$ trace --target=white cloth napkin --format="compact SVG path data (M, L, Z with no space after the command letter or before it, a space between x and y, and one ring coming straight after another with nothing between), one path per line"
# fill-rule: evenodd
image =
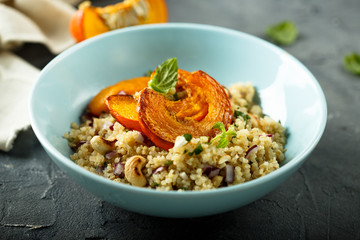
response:
M47 46L50 51L55 54L59 53L74 44L74 42L69 32L68 27L69 22L76 9L70 4L75 4L78 0L0 0L0 150L4 151L8 151L12 149L13 143L19 131L28 128L30 124L28 113L28 100L29 94L32 84L38 76L40 71L11 52L12 49L19 48L25 42L41 43Z

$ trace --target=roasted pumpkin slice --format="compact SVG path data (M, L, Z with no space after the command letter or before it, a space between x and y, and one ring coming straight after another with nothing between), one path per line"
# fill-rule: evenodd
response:
M141 130L145 134L158 146L167 149L171 148L177 136L187 133L195 137L204 136L214 136L217 131L211 128L218 122L223 122L226 127L232 120L232 111L230 102L224 88L214 79L203 71L198 71L190 74L185 71L179 71L179 80L177 89L182 88L186 93L184 97L176 101L171 101L165 96L149 88L146 88L140 92L137 108Z
M192 80L193 78L192 74L184 70L178 69L178 82L176 86L177 96L181 99L178 101L172 101L168 102L168 107L171 112L176 112L176 116L178 120L192 119L198 121L202 120L206 116L208 112L208 104L205 99L203 95L203 89L199 86Z
M141 131L141 128L139 123L138 114L136 110L137 106L137 102L132 95L112 95L107 98L106 103L107 106L110 111L111 115L120 123L128 129L134 130Z
M114 95L132 95L140 91L148 85L149 77L139 77L131 79L122 81L121 81L115 84L105 88L98 93L90 102L88 107L90 112L98 117L101 113L105 112L109 112L109 110L106 104L106 100L109 96Z
M84 40L100 34L106 32L110 31L110 27L106 23L102 17L98 14L96 6L94 8L88 0L79 5L79 9L75 13L71 19L69 26L69 30L76 42L80 42Z
M116 4L103 7L92 7L90 1L86 1L80 4L78 10L71 19L69 27L70 32L76 41L79 42L99 34L112 30L129 26L151 23L162 23L167 22L168 15L165 0L125 0Z

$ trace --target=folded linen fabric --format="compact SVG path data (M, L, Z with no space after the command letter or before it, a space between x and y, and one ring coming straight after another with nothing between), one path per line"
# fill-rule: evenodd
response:
M3 50L0 54L0 150L8 151L12 148L13 142L19 131L23 130L29 127L28 104L29 95L32 83L39 76L39 70L29 64L12 53Z
M12 149L13 143L19 131L28 128L30 124L28 113L28 100L30 91L32 84L38 76L40 71L11 52L12 49L19 48L24 42L40 43L45 45L53 54L57 54L74 44L74 41L69 33L68 27L70 19L77 9L69 3L75 4L78 0L0 0L0 150L4 151L8 151Z
M58 53L73 44L74 42L68 30L68 26L71 16L75 13L75 8L69 4L59 0L16 0L12 1L7 1L4 3L0 3L0 49L11 49L18 46L22 43L29 42L43 43L54 53Z

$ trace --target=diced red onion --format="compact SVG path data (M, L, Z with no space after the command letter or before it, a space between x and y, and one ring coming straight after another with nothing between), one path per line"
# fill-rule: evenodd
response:
M77 151L79 147L86 143L88 141L83 141L85 140L81 141L80 141L73 147L72 148L73 151Z
M165 166L161 166L157 168L156 168L154 172L152 173L155 174L160 173L162 171L166 169L166 167Z
M256 151L257 149L257 145L254 145L248 149L245 155L245 158L247 158L251 153Z
M210 178L212 178L218 175L219 175L220 171L220 169L216 167L212 166L208 164L204 164L203 171L203 173L209 177Z
M96 167L96 172L99 174L103 172L104 168L102 167Z
M95 115L89 112L84 112L81 116L81 121L84 122L88 120L90 120L89 126L92 127L93 127L93 118L96 117Z
M113 172L114 174L115 175L116 175L122 178L125 176L124 169L124 164L120 163L115 163Z
M212 166L206 163L205 162L203 169L203 173L206 175L208 175L210 172L212 168Z
M107 153L106 152L105 157L106 159L110 160L116 157L117 156L117 152L116 151L112 151Z
M95 117L97 117L95 115L89 112L84 112L81 116L81 118L83 121L90 120Z
M219 175L220 171L220 169L218 168L213 168L208 175L209 178L212 178L218 175Z
M76 148L78 148L82 145L86 143L88 141L82 140L84 141L79 141L76 146Z
M234 181L234 174L235 176L234 170L234 166L232 165L226 165L225 168L225 182L229 183L233 183Z
M110 127L109 125L109 128L112 132L114 129L114 122Z

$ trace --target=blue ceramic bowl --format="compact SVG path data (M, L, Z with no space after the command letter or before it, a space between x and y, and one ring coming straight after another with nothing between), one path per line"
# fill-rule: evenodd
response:
M326 124L327 109L324 95L316 79L300 62L283 50L256 37L237 31L213 26L193 24L172 23L166 24L131 27L107 33L75 45L58 56L45 67L33 87L30 100L30 114L32 127L41 144L52 159L68 176L90 192L102 199L128 210L149 215L168 217L193 217L210 215L228 211L245 205L265 195L287 179L301 166L320 140ZM70 128L70 123L77 120L93 96L101 89L120 80L140 76L165 60L177 56L179 68L191 71L202 69L224 85L242 81L251 81L258 90L264 112L276 120L280 120L288 130L289 134L287 145L286 159L278 170L264 177L238 185L214 190L181 192L164 192L116 183L87 171L70 160L69 156L72 152L63 136Z

